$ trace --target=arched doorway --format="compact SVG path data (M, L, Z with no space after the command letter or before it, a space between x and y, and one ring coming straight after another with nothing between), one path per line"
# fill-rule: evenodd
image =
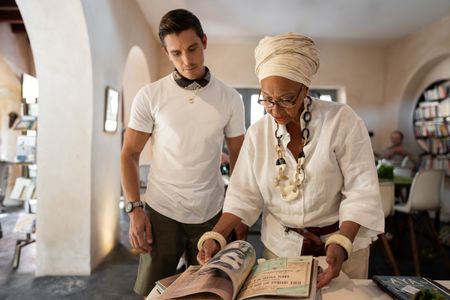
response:
M124 120L123 128L125 129L127 126L131 109L132 102L134 97L139 90L141 88L152 81L149 71L147 60L142 50L137 46L133 46L129 52L125 66L123 80L123 122ZM150 164L151 155L150 150L149 143L147 143L142 153L140 160L140 165L146 165Z

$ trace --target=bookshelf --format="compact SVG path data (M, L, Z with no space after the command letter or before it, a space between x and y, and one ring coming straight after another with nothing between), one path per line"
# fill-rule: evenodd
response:
M447 176L450 176L450 79L436 81L426 88L419 98L414 113L414 118L413 122L416 141L422 151L420 169L441 169L445 170Z
M24 73L21 78L22 86L22 98L20 115L13 126L14 130L17 130L21 132L17 139L16 156L13 163L22 166L22 176L16 178L14 186L10 194L10 198L23 201L24 205L25 211L17 221L13 231L25 233L26 238L16 240L16 245L12 265L14 271L19 266L22 248L35 242L35 238L32 236L35 232L36 226L36 214L37 200L35 196L37 170L36 159L36 143L37 135L38 105L37 100L39 95L38 80L33 76Z

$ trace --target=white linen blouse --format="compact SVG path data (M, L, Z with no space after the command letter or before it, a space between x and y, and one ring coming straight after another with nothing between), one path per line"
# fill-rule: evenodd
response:
M311 112L312 118L308 126L310 133L309 141L303 150L305 154L305 178L298 199L288 202L284 201L275 186L277 153L275 133L276 125L271 115L267 114L260 120L249 128L231 179L225 199L223 211L231 213L241 218L246 225L253 225L263 212L261 238L266 248L279 256L297 256L301 253L302 236L292 231L285 232L285 226L298 228L327 226L336 222L351 221L358 223L361 227L354 242L353 252L366 247L384 230L384 219L379 192L379 185L369 135L364 123L349 106L339 103L327 102L312 98ZM291 179L296 166L296 160L287 147L290 137L284 125L280 125L279 134L282 133L282 143L285 149L286 173ZM324 242L329 235L322 237Z

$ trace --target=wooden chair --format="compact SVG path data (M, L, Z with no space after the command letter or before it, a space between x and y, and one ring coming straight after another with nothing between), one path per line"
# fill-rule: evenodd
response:
M441 170L420 170L415 176L412 183L409 195L408 200L404 205L395 205L394 207L395 211L404 213L407 217L410 235L413 258L416 275L420 277L420 264L413 219L412 214L419 212L425 212L424 214L427 222L431 230L432 237L438 248L442 253L446 264L450 271L450 264L446 250L442 245L437 235L436 229L429 216L428 211L436 211L436 216L439 217L440 199L441 199L444 176L444 172Z
M389 181L390 182L380 182L380 194L382 205L383 211L386 219L393 214L394 203L395 199L395 187L393 182ZM378 237L381 241L385 251L388 260L392 268L394 275L400 275L400 273L395 257L394 257L390 246L386 237L385 233L383 233L378 235Z

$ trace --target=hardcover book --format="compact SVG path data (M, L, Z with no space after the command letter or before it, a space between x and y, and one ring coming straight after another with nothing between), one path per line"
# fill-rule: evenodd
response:
M424 277L410 276L383 276L375 275L372 280L380 287L389 294L395 299L403 300L407 300L416 299L415 296L422 290L427 289L431 292L441 296L438 298L431 298L434 299L450 299L450 292L449 290L433 280Z

